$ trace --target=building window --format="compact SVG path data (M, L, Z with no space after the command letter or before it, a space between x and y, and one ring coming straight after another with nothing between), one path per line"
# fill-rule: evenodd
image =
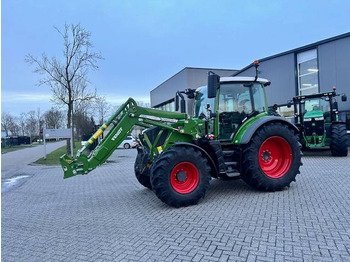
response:
M297 54L298 77L299 95L305 95L317 93L319 92L318 77L318 69L317 54L317 50L311 50Z

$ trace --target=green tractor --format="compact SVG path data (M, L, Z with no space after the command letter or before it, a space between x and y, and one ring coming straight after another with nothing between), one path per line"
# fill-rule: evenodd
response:
M131 98L92 136L83 148L79 150L75 157L64 155L60 159L64 172L64 178L86 174L105 162L112 153L130 132L135 125L147 128L138 138L140 143L134 167L137 180L144 186L153 190L157 197L170 206L179 207L196 204L205 194L209 187L211 178L219 178L230 179L239 176L253 188L264 191L277 191L289 186L299 172L301 157L297 127L282 118L269 113L264 89L270 84L268 80L256 77L221 77L209 72L208 81L208 86L193 90L188 90L184 93L194 100L194 116L185 113L169 112L148 108L139 107ZM99 143L96 148L89 153L87 149L97 140L106 129L110 130ZM184 101L182 97L181 106L183 112ZM178 105L180 99L176 99Z
M332 92L327 92L315 94L298 96L293 98L293 101L288 102L288 107L294 106L294 122L300 131L300 140L304 149L309 149L330 147L332 156L346 156L348 155L346 122L339 121L338 112L338 105L335 99L337 95L334 87ZM343 94L340 99L345 102L348 98Z

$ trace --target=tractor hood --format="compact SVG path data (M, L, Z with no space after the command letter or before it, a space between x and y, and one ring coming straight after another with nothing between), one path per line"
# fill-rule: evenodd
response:
M319 110L312 110L314 111L309 111L304 114L304 122L305 120L306 119L308 119L312 120L310 119L315 118L315 120L323 120L324 114L323 116L323 111ZM321 119L316 119L318 118L323 118Z

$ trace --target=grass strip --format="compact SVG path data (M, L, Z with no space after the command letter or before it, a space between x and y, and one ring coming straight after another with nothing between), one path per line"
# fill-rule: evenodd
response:
M66 145L63 146L46 155L46 160L43 158L41 158L34 162L35 164L48 165L59 165L60 163L60 157L64 154L66 154ZM75 147L73 150L75 155L80 148L82 147L80 142L75 142Z

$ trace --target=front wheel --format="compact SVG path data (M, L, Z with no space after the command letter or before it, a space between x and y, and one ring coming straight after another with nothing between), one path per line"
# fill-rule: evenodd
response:
M129 143L125 143L124 145L124 149L130 149L130 147L131 147Z
M200 199L205 195L206 191L209 187L209 182L211 178L210 169L206 157L202 155L200 151L190 147L173 147L164 152L153 164L151 170L151 182L152 188L158 198L170 206L179 207L187 206L197 204Z
M137 148L138 153L136 159L135 158L134 171L135 175L137 179L140 184L147 188L152 189L151 183L150 180L150 170L149 165L150 167L149 157L149 153L142 147L138 147L140 148Z
M272 122L261 127L256 131L248 145L244 149L244 153L242 177L245 182L254 188L265 191L274 191L281 190L295 180L296 175L299 173L299 169L301 165L301 155L298 141L298 137L289 126L278 122Z

